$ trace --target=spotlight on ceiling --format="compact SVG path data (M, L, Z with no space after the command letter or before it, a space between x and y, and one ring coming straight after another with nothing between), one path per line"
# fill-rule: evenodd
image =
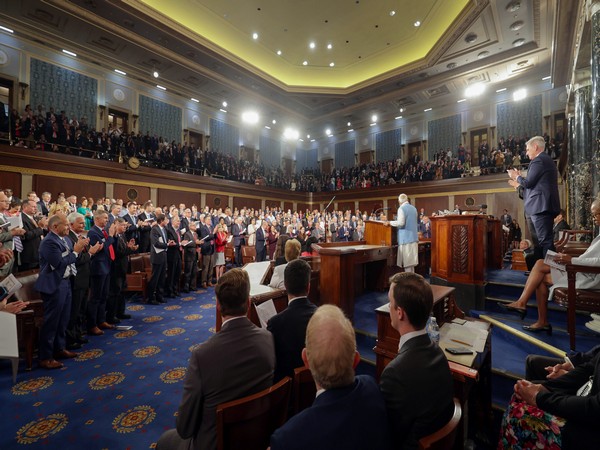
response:
M153 72L153 77L155 78L159 78L159 74L155 69Z
M465 91L465 96L468 97L474 97L482 94L485 90L485 85L482 83L475 83L467 88Z
M325 132L327 136L331 136L332 132L331 133L331 128L330 130L329 128L325 130Z
M310 42L309 44L309 48L314 49L316 46L315 42Z
M227 101L223 101L222 104L223 108L226 108L228 105Z
M421 24L422 23L418 20L414 22L414 27L419 27Z
M305 60L305 62L304 60L302 64L305 66L309 65L308 64L308 61Z
M259 36L258 33L254 32L252 35L252 38L255 40L257 40Z
M371 122L376 123L378 119L377 115L373 114L371 117Z

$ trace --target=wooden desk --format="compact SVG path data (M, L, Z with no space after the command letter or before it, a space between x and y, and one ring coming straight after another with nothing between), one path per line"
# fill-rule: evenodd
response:
M484 352L478 353L470 367L460 364L460 357L457 358L445 352L454 381L455 396L460 399L466 419L465 425L473 420L473 429L490 425L489 419L491 412L491 332L487 340ZM386 365L397 355L400 338L399 334L391 325L388 303L376 309L378 327L377 338L377 343L374 349L376 356L376 376L378 381ZM440 327L455 318L463 318L467 320L478 320L464 317L464 313L458 307L455 302L454 295L455 288L445 286L431 285L434 297L433 313ZM468 410L465 406L471 397L475 414L468 415ZM457 443L462 443L466 434L466 426L463 435L463 428L459 432Z
M250 296L251 304L248 310L247 316L253 323L259 327L261 326L253 304L260 304L269 300L273 300L277 312L280 312L287 307L287 292L283 289L275 289L263 284L270 270L270 261L262 261L264 262L248 263L242 268L248 273L250 280ZM217 301L216 310L216 329L217 333L221 329L222 319L218 303Z
M361 242L347 242L312 244L312 249L318 253L321 259L320 270L320 302L334 304L340 307L352 321L353 316L355 296L365 288L383 290L386 282L386 270L392 250L388 245L371 245Z

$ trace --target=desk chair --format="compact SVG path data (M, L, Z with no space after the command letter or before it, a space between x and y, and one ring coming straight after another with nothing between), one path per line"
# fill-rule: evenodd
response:
M315 400L316 392L316 386L309 368L304 366L294 369L294 373L292 393L292 408L294 415L311 406Z
M260 392L240 399L217 405L217 450L265 450L269 445L270 437L275 430L284 424L287 418L287 413L292 381L290 377L286 377L274 385Z
M460 401L456 398L454 398L454 413L449 422L440 429L431 434L420 439L418 443L420 450L430 449L431 450L449 450L453 448L458 426L461 420L462 412Z

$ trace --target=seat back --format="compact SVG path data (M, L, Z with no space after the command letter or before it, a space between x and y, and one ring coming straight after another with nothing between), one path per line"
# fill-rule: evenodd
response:
M144 272L144 262L143 258L144 258L143 254L133 254L129 256L130 268L130 273Z
M292 393L292 401L293 413L296 414L312 405L316 395L316 386L309 368L303 366L294 369L294 373Z
M37 280L39 273L38 268L33 270L25 271L17 274L16 277L18 281L22 284L21 288L20 288L15 292L12 300L20 300L24 301L37 300L41 299L41 295L35 288L35 284Z
M424 437L419 440L419 449L444 450L449 450L453 448L456 436L458 426L461 420L462 412L460 401L456 398L454 398L454 413L449 422L440 429L429 435Z
M234 252L235 254L233 242L228 242L226 245L224 253L225 259L227 261L233 262L234 258Z
M242 260L243 264L248 264L246 263L254 262L256 259L256 251L255 247L251 246L242 246Z
M217 450L239 449L252 450L265 450L269 445L270 437L275 430L285 423L292 382L288 376L269 388L255 394L217 406Z

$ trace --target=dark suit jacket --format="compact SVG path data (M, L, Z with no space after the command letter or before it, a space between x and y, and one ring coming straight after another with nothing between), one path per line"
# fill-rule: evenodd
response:
M246 228L243 225L239 225L235 222L232 226L233 243L235 247L237 247L245 244L245 239L243 234L239 234Z
M352 239L352 229L349 227L345 227L341 226L337 231L338 241L348 241Z
M255 247L257 255L265 249L267 236L265 235L265 231L262 227L262 226L257 228L256 233L256 238Z
M76 264L77 274L74 279L73 288L76 289L85 289L89 288L90 284L90 268L91 256L86 249L80 253L77 257ZM73 231L69 231L69 236L67 237L71 240L72 248L78 240L77 235Z
M214 252L214 242L215 236L212 232L211 228L206 225L207 224L202 224L197 231L199 234L199 239L207 238L202 242L201 249L201 255L212 255Z
M448 422L454 411L453 398L454 393L453 382L446 357L441 349L432 343L428 335L424 334L410 339L404 344L399 353L384 370L381 376L380 387L387 406L393 448L416 449L418 440L440 428Z
M111 277L125 278L128 268L128 260L127 256L134 252L128 248L125 239L124 235L116 235L115 240L113 245L115 252L115 259L112 263L111 268Z
M306 296L301 298L297 298L290 303L287 308L271 318L268 323L267 329L273 334L275 344L276 360L276 365L274 377L274 383L286 376L293 377L294 369L304 365L301 356L301 352L305 345L305 341L306 329L309 321L317 308Z
M21 212L21 218L23 223L23 227L26 231L24 235L20 237L23 245L23 250L20 255L20 260L22 264L27 263L38 263L39 259L39 247L44 233L43 229L39 227L25 214Z
M593 359L580 365L561 377L551 380L547 380L542 384L550 391L537 393L536 400L538 407L550 413L566 419L566 423L561 432L563 449L600 449L600 434L596 428L600 418L600 352ZM587 397L576 396L577 390L587 382L592 375L594 377L591 391Z
M151 251L150 249L151 262L154 264L162 264L167 262L167 254L166 250L168 247L167 243L168 241L168 236L166 241L164 238L159 225L156 225L152 227L150 234L151 242ZM156 252L156 249L164 249L165 251L160 252ZM165 236L167 236L166 229L165 231Z
M564 230L570 230L570 227L567 222L563 219L558 223L554 225L553 230L553 239L554 241L558 241L560 237L560 232Z
M197 256L197 245L195 241L197 236L196 237L195 233L188 229L187 228L183 237L183 241L184 240L192 241L187 246L183 247L184 260L191 262L195 260Z
M76 255L72 252L67 238L64 243L59 236L51 231L42 241L39 252L40 256L40 270L38 278L35 284L35 289L41 293L50 295L55 293L58 289L63 279L67 266L76 262Z
M136 244L139 244L139 231L137 227L137 218L132 216L128 213L122 218L126 220L129 225L125 233L125 237L124 237L126 241L133 239L135 240Z
M177 432L183 439L194 438L190 448L197 450L216 450L216 407L220 404L258 392L271 386L275 362L274 345L271 333L255 326L244 316L225 323L220 331L192 352L184 386L184 390L177 418Z
M181 235L179 234L179 230L175 230L170 223L165 227L165 229L167 236L167 240L173 240L176 244L181 242ZM167 248L167 259L172 260L177 258L181 259L182 254L180 245L175 245Z
M48 216L49 211L44 202L44 201L41 200L37 202L38 208L42 215L47 216Z
M98 242L103 242L104 244L102 250L94 254L91 260L91 272L92 276L101 275L107 275L110 273L111 265L110 252L109 248L114 242L114 238L109 235L106 239L103 232L95 225L89 230L87 235L90 241L90 246L94 245Z
M272 434L270 444L272 450L330 450L334 449L353 450L375 449L384 450L389 449L389 437L385 404L374 379L366 375L358 375L352 385L341 388L327 390L315 398L313 405L292 418Z
M524 187L524 206L526 215L530 216L537 214L549 214L555 217L560 211L560 206L557 179L558 175L556 166L554 162L546 152L542 152L530 162L526 179L520 176L517 179L520 185Z

